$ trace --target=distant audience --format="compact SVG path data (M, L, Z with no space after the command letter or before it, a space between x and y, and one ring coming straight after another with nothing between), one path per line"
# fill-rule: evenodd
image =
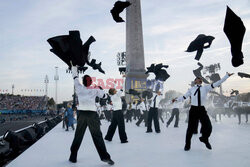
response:
M16 95L0 94L0 110L46 110L47 103L48 99L44 96L24 96Z

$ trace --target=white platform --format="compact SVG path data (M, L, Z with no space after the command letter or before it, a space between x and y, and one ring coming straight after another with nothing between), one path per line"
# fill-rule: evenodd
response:
M146 131L145 126L137 127L134 122L130 123L126 123L126 129L129 143L121 145L117 131L112 142L105 142L108 151L115 162L114 166L121 167L206 167L250 167L250 124L243 123L240 125L237 124L237 118L232 117L232 118L223 117L222 122L216 122L212 121L213 127L213 132L210 139L213 149L212 151L206 149L203 143L200 143L198 137L201 135L197 135L193 137L191 150L188 152L183 151L185 134L187 124L185 124L183 118L180 123L180 128L173 128L173 121L169 128L167 128L161 122L161 127L162 133L158 134L154 133L148 134L144 132ZM100 160L91 138L89 131L87 130L78 154L78 162L75 164L70 163L68 160L70 152L70 146L73 139L74 133L70 128L69 133L62 129L62 124L59 124L41 139L13 161L7 167L91 167L110 166L100 161ZM102 121L102 130L104 136L106 134L109 123Z

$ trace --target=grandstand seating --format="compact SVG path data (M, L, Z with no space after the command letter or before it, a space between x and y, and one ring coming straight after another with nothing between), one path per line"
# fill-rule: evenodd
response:
M0 111L3 113L25 113L29 111L45 111L47 108L48 97L44 96L24 96L16 95L4 94L0 94Z

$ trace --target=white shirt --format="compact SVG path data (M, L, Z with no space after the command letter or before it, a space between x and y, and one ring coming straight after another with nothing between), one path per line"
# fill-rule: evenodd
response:
M79 104L78 109L79 110L85 110L92 111L96 111L95 99L96 97L97 96L101 98L103 98L105 94L106 93L102 90L98 89L88 88L81 84L80 83L78 78L75 78L74 80L75 90L78 97Z
M110 96L112 103L113 109L114 111L118 110L122 110L122 103L121 98L123 91L122 90L118 90L116 94L112 95L110 95Z
M152 101L150 105L150 107L154 108L152 107L154 107L154 102L155 104L155 108L160 108L160 104L159 104L162 99L163 99L163 95L159 95L155 93L153 93L153 97L152 98L151 97ZM156 100L155 98L156 96Z
M172 108L172 109L176 108L180 109L178 108L182 108L182 103L180 102L175 102L177 103L173 103Z
M133 103L132 105L132 109L136 109L136 104Z
M203 86L200 87L200 94L201 106L204 106L206 101L207 95L208 92L212 90L212 89L221 85L229 76L226 74L222 79L212 84ZM198 106L198 91L195 95L196 90L198 89L198 85L193 86L195 87L190 88L184 96L178 98L177 101L178 102L182 101L188 98L189 97L191 97L191 105L196 106Z
M123 92L124 84L124 82L125 84L124 79L123 80L122 89L118 90L117 89L117 93L113 95L110 95L110 99L111 97L113 111L120 110L122 110L122 105L121 96L123 96ZM114 86L115 89L117 87L115 83Z
M113 105L107 104L107 109L108 111L112 110L113 112Z
M146 102L144 101L140 103L137 107L140 111L142 113L144 111L148 110L148 105L144 103Z
M129 104L127 104L127 110L131 110L131 105Z

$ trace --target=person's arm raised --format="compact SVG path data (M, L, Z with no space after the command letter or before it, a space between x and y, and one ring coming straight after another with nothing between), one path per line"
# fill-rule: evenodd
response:
M190 88L185 94L184 96L181 96L177 98L172 99L172 103L177 102L181 102L185 100L186 99L191 96L191 93Z
M227 72L225 76L220 80L214 83L212 83L212 84L207 86L208 88L207 87L208 91L209 91L214 88L219 86L224 82L231 76L235 73L229 73Z
M79 91L82 86L79 81L78 70L77 71L77 66L72 66L71 68L73 80L74 80L74 84L76 92L80 92Z

